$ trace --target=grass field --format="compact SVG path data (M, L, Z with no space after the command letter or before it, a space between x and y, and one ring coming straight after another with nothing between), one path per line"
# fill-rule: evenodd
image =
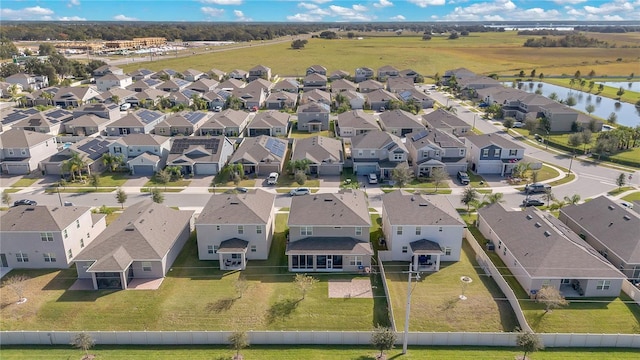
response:
M604 91L600 93L597 92L597 84L591 92L593 95L597 94L609 98L616 99L619 97L617 93L619 89L607 86L605 86ZM621 101L627 102L635 104L640 98L640 92L635 92L630 90L625 87L625 93L621 96ZM567 88L571 88L570 83L571 78L569 76L568 78L556 79L545 79L545 83L546 82L553 84L562 86ZM593 80L597 82L616 81L609 78L598 78ZM573 89L581 90L579 86L574 85ZM586 86L583 90L588 93L589 92ZM624 79L620 81L625 81ZM590 81L588 79L587 83Z
M634 192L632 193L627 195L623 197L623 200L631 202L636 201L640 201L640 192Z
M31 178L23 177L14 183L11 187L29 187L39 179L37 178Z

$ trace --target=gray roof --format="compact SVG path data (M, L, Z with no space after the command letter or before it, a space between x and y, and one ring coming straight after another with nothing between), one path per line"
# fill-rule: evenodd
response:
M417 150L428 145L435 145L442 149L449 148L465 148L465 144L460 140L453 136L441 131L434 129L429 130L423 130L419 132L413 132L409 134L406 134L406 138Z
M458 226L465 227L465 223L447 197L435 196L429 196L418 194L413 194L403 190L397 190L382 195L383 211L391 225L434 226Z
M331 100L331 94L328 92L321 90L318 89L314 89L310 91L305 91L302 95L302 102L312 101L323 102L330 102Z
M89 211L90 207L68 206L46 206L40 205L38 206L23 206L11 207L6 211L0 212L0 228L2 232L31 232L60 231L68 227L82 215Z
M371 222L368 207L367 199L362 191L349 189L343 189L336 193L329 193L315 194L293 197L292 199L288 223L289 227L294 226L360 226L367 227L371 226Z
M224 136L187 136L185 137L176 137L173 141L167 161L167 163L175 165L181 162L185 162L189 163L193 162L208 163L220 163L222 152L226 142L232 147L230 141Z
M484 134L480 135L469 135L465 137L465 141L467 141L475 145L481 149L491 145L497 146L503 149L524 149L524 147L502 137L496 134Z
M248 127L251 128L271 128L277 126L287 126L290 118L290 114L272 110L261 112L257 113L250 123Z
M248 241L236 238L225 240L221 242L217 251L219 253L235 253L246 252L249 243Z
M76 256L75 261L96 261L88 270L93 271L124 271L132 261L141 260L161 260L175 244L185 227L189 222L194 212L177 210L153 202L149 199L130 206L92 242Z
M315 102L310 102L305 104L298 107L297 112L298 114L303 113L328 113L330 112L330 108L328 104L321 103Z
M397 110L386 111L380 114L379 118L382 125L384 129L391 128L424 128L424 127L417 118L416 116L404 110L396 109Z
M72 127L79 127L98 126L112 122L110 119L100 117L94 114L84 114L65 123L66 130Z
M203 209L196 222L197 225L214 224L257 224L267 224L272 212L276 195L260 189L253 189L245 193L229 194L225 193L212 196Z
M343 149L342 142L339 140L322 136L314 136L308 138L300 139L296 139L293 146L292 161L306 159L310 160L312 164L331 163L339 163L343 162Z
M443 109L438 109L430 113L423 115L422 118L428 128L445 129L456 127L472 127L466 123L466 122L455 115Z
M373 251L370 242L366 242L349 237L309 237L293 242L288 242L285 254L289 255L304 254L339 255L373 255Z
M27 131L18 129L11 129L0 134L0 148L30 148L36 145L44 142L52 139L55 143L55 136L50 134L45 134L31 131Z
M283 139L276 138L264 135L256 137L245 137L244 139L229 161L231 163L246 163L257 164L261 162L273 162L275 163L282 162L288 146L288 141Z
M419 239L421 240L414 241L409 244L413 253L424 254L442 253L443 251L438 243L430 240L424 239Z
M362 110L352 110L354 111L349 111L339 114L337 120L339 127L345 127L359 129L381 130L375 118L372 114L367 113Z
M116 142L131 146L157 145L161 145L170 140L170 138L163 136L151 134L129 134L129 135L121 137Z
M546 214L535 208L528 208L523 211L506 211L500 204L493 204L478 210L479 221L486 221L492 230L502 241L518 262L528 273L532 277L549 279L553 278L590 279L599 278L620 279L627 278L581 239L564 224L550 214Z
M561 219L565 216L573 220L582 228L619 257L627 263L636 264L640 264L640 215L622 206L605 196L600 196L592 200L578 205L571 205L561 209Z
M224 110L224 111L214 114L213 117L204 124L203 124L201 128L211 128L234 127L240 127L249 115L244 111L229 109Z
M392 134L379 130L374 130L356 136L352 138L352 149L381 149L386 146L388 151L392 151L396 148L399 148L407 152L407 148L400 138Z
M332 82L331 83L331 89L334 90L356 90L358 87L358 85L348 80L344 79L339 79Z

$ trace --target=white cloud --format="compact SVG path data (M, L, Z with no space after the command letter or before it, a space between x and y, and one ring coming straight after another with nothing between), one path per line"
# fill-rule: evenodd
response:
M603 19L609 21L622 21L624 20L621 16L617 15L607 15L603 16Z
M218 17L223 15L225 10L216 8L208 7L201 7L200 10L206 15L212 17Z
M553 2L559 5L563 5L568 4L574 5L582 3L588 1L586 0L553 0Z
M494 16L494 14L507 14L512 15L512 11L516 9L516 5L509 0L497 0L493 2L475 3L466 7L459 6L454 8L454 11L442 18L446 20L480 20L489 17Z
M322 4L332 1L333 0L310 0L315 3Z
M60 21L85 21L88 19L82 17L74 16L69 17L65 16L66 17L61 17L57 19Z
M569 15L576 17L584 16L585 14L584 12L576 9L571 9L566 12Z
M350 8L334 5L329 5L329 10L332 16L339 17L343 21L370 21L376 17L365 13L368 9L364 6L357 4Z
M303 14L299 13L291 16L287 16L287 20L295 22L318 22L322 20L322 17L317 15L309 14Z
M483 17L485 21L504 21L504 17L503 19L500 15L487 15Z
M408 0L408 2L412 3L422 8L424 8L428 6L438 6L445 5L445 0Z
M368 8L365 6L359 4L355 4L352 6L355 11L363 12L368 11Z
M588 6L583 7L586 12L592 14L602 14L623 13L634 12L634 7L631 3L624 1L613 1L615 2L605 3L598 7Z
M241 5L243 2L243 0L200 0L200 2L209 4L222 5Z
M310 10L317 9L318 9L318 7L317 5L303 2L302 2L298 4L298 8L299 7Z
M51 19L50 15L54 14L53 10L47 8L43 8L39 6L29 7L21 9L8 9L6 8L0 9L0 17L5 20L47 20Z
M80 0L70 0L68 4L67 3L67 7L71 8L71 7L75 6L79 6L80 4Z
M129 17L125 15L121 14L120 14L113 17L113 20L120 21L138 21L138 19L133 17Z
M403 21L407 19L402 15L397 15L392 17L391 16L390 20L399 21Z
M379 2L373 4L373 6L377 8L381 8L393 6L393 4L391 1L387 0L379 0ZM404 20L403 18L402 20Z
M236 17L236 21L243 21L248 22L254 20L245 16L242 10L233 10L234 14Z

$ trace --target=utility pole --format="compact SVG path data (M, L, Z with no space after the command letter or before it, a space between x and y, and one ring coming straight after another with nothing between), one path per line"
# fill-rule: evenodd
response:
M413 266L413 261L410 265L408 273L408 285L407 298L405 318L404 329L403 343L403 347L402 354L407 354L408 340L409 323L410 315L410 310L412 289L411 286L413 277L418 281L420 280L420 272L412 270Z

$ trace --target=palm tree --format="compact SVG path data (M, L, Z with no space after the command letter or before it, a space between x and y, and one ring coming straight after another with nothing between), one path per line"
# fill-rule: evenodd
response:
M452 105L448 105L450 106L445 106L443 109L451 113L452 114L456 115L457 113L457 109Z
M111 101L117 105L120 105L120 100L119 96L115 95L114 95L110 97Z
M572 89L576 82L576 79L574 78L572 78L569 83L570 87L570 89Z
M478 192L473 188L469 186L469 187L465 188L463 195L461 199L461 202L467 206L467 213L469 213L470 207L474 201L477 201L478 197Z
M82 170L87 167L87 163L83 156L76 152L72 152L72 157L69 159L63 162L63 170L70 172L74 181L75 181L75 177L74 173L77 172L79 178L82 179Z
M500 192L496 193L486 194L484 197L489 205L490 204L502 203L504 202L503 197L504 197L503 193L498 193Z
M124 160L122 155L118 155L109 153L104 153L102 157L102 160L103 164L109 168L110 172L114 172L119 166L123 164Z
M309 170L311 161L307 159L301 159L299 160L293 160L288 163L288 169L291 173L295 173L297 171L301 171L305 173L306 174Z
M576 194L575 194L571 196L565 196L564 199L565 203L573 205L577 204L581 199L580 195Z

